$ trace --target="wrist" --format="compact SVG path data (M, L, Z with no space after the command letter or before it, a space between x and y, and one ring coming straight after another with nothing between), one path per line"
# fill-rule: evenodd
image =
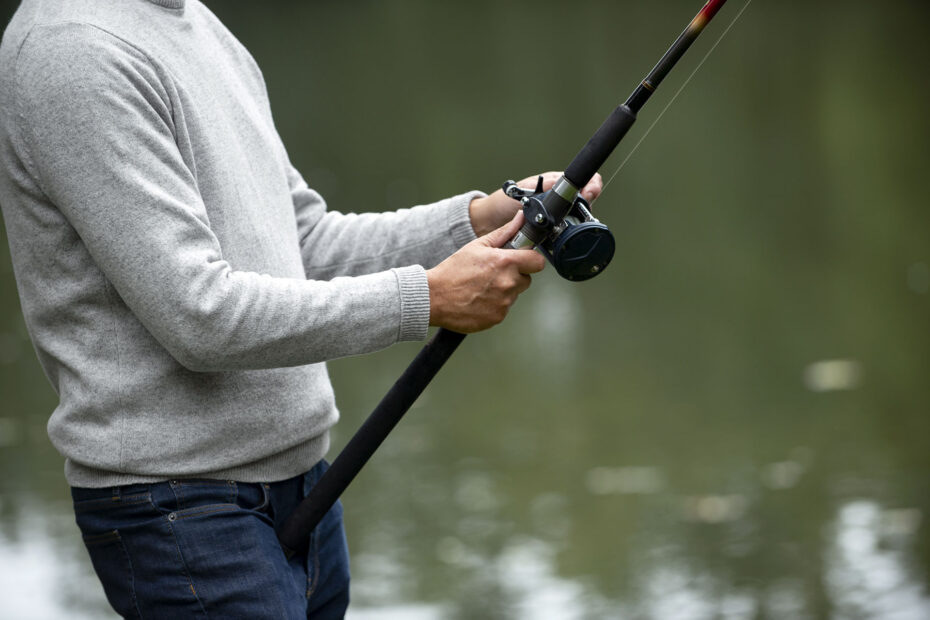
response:
M489 220L488 211L488 203L489 197L477 197L472 200L469 205L469 216L472 227L477 237L481 237L487 234L496 228Z
M437 326L441 324L442 316L442 297L440 281L441 277L436 268L426 270L427 281L429 292L429 326Z

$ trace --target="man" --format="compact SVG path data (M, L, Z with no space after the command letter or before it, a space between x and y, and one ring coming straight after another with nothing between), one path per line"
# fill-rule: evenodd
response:
M470 333L498 324L544 262L536 252L498 250L519 228L518 204L502 195L474 192L396 213L356 215L331 212L291 165L274 126L261 73L245 49L198 0L24 0L0 44L0 195L25 319L44 369L61 399L48 424L50 439L65 458L65 473L73 493L77 521L109 602L126 617L342 618L348 603L348 560L339 504L312 534L307 555L287 560L276 543L274 530L324 472L329 430L338 416L324 361L374 351L399 341L424 339L430 324ZM584 190L591 199L601 190L599 178Z

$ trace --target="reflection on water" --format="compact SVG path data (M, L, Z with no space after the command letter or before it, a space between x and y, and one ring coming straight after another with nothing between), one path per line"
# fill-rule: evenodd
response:
M471 544L476 532L462 516L461 536L444 536L435 542L435 556L427 561L450 567L462 578L449 588L469 597L424 603L405 602L396 595L417 579L416 570L391 552L364 551L353 556L355 605L349 617L355 620L429 620L453 617L510 618L665 618L681 620L726 619L820 617L806 598L804 582L793 577L739 587L693 565L682 548L671 541L636 560L637 568L632 593L621 599L608 599L586 578L567 579L560 576L558 556L564 545L523 532L511 532L492 553L483 553ZM859 499L840 504L826 529L822 547L809 553L825 557L825 580L830 604L838 617L924 620L930 612L930 600L923 581L915 576L910 552L924 516L918 508L885 509L875 500ZM112 617L81 546L73 534L66 504L54 506L29 506L15 526L16 539L0 536L0 579L5 595L2 617L41 620L67 617L81 619ZM681 519L713 524L742 521L743 529L755 527L746 517L746 498L735 496L705 496L674 499L686 509ZM533 508L543 520L566 510L562 497L542 497ZM542 528L560 537L564 533L565 524ZM490 587L496 591L493 601L482 600ZM634 558L615 558L628 563Z
M909 560L907 551L913 545L913 537L920 523L922 515L919 509L884 510L874 501L858 500L842 505L833 526L833 539L828 553L827 582L835 599L838 612L849 617L865 617L895 619L926 618L930 607L930 598L923 584L914 580L908 569Z
M627 466L614 468L600 467L594 468L586 474L586 486L592 493L603 495L612 493L623 494L647 494L659 492L665 487L664 475L657 467Z
M930 618L930 414L930 269L927 80L901 85L901 75L926 76L930 52L922 28L930 17L926 2L836 3L784 3L754 3L593 209L617 236L617 256L603 276L581 285L561 281L551 269L539 275L501 328L468 339L344 497L354 576L353 619L579 619ZM294 3L273 12L249 3L211 3L259 59L291 158L336 209L362 210L401 206L563 165L618 98L626 93L694 11L693 2L537 2L453 4L414 0L403 3ZM55 402L26 339L5 243L0 243L0 546L0 619L110 617L71 518L60 458L48 444L44 427ZM330 367L344 418L334 437L335 453L419 348L407 343L374 356L336 361ZM553 24L585 24L586 36L574 47L525 44L513 26L549 33ZM572 76L573 87L536 96L519 87L551 75ZM893 92L876 112L875 92Z
M36 620L59 620L64 617L86 620L112 615L107 606L102 590L91 569L89 559L83 556L84 551L74 532L69 530L71 516L67 505L43 506L30 501L19 520L13 524L7 523L5 530L15 532L15 538L11 539L4 533L0 533L0 590L4 593L0 616L11 619ZM1 501L13 501L8 497L0 496Z

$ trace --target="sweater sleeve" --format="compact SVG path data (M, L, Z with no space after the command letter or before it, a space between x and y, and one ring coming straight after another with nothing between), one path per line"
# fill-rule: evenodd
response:
M328 279L336 276L359 275L410 265L434 266L476 237L469 216L469 205L474 198L486 196L482 192L472 191L431 204L385 213L346 214L327 210L326 203L316 191L310 188L297 170L289 166L288 179L297 219L304 267L308 278Z
M19 52L16 68L17 104L26 159L47 198L76 230L96 264L134 315L179 362L190 369L205 371L293 366L373 351L401 340L425 338L429 315L426 275L421 267L407 267L354 278L337 278L327 282L275 277L231 269L214 234L191 168L185 163L175 141L171 104L165 87L170 78L138 49L90 25L64 24L35 28Z

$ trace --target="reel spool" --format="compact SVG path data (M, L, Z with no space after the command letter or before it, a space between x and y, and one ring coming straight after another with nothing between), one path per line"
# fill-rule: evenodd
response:
M562 277L571 281L582 281L590 279L603 272L610 262L615 252L615 240L608 227L592 216L584 199L577 198L571 212L565 219L561 230L541 244L540 248ZM582 218L577 217L576 211L584 212Z

